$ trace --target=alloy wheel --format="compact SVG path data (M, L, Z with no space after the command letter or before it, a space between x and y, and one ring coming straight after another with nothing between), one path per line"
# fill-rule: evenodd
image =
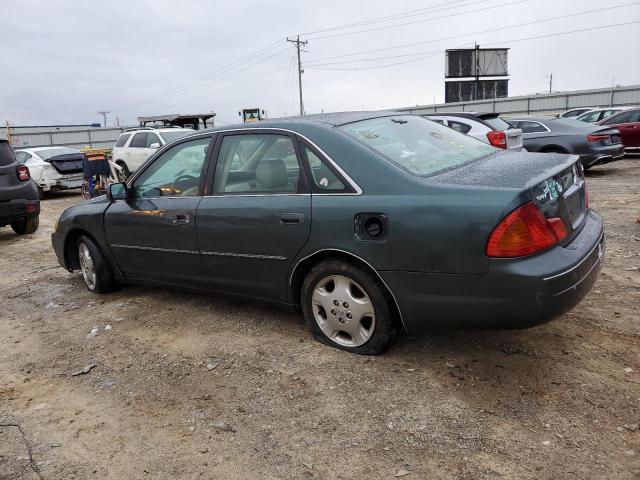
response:
M322 278L316 285L312 295L312 306L314 318L318 325L325 335L337 344L348 347L357 347L366 343L374 333L376 324L374 307L372 302L365 290L353 280L343 275L333 275Z
M81 269L85 282L90 290L94 290L96 286L97 277L93 260L90 253L88 246L84 243L79 243L79 260Z

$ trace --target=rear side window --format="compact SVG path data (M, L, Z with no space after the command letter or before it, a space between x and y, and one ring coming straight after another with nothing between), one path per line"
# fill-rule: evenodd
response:
M131 134L124 134L120 136L116 144L115 143L115 147L123 147L126 143L129 138L130 138Z
M4 141L0 141L0 166L4 166L12 164L16 161L15 155L11 147L8 142Z
M306 145L304 145L303 150L304 158L308 164L312 179L313 186L313 190L318 193L327 192L345 192L346 188L343 182L329 166L328 164Z
M460 166L466 163L498 152L499 150L476 139L420 117L408 116L381 117L350 123L339 128L402 168L413 174L423 176L429 175Z
M507 130L511 127L510 126L507 122L502 119L498 117L492 117L494 118L489 118L483 119L484 122L488 124L495 130Z
M547 130L543 125L537 122L529 121L518 121L517 124L517 128L519 128L525 133L531 133L546 132Z
M135 148L146 148L147 144L148 134L147 132L141 132L135 134L129 146Z
M471 126L461 122L452 120L448 120L448 126L453 129L461 133L466 134L471 130Z

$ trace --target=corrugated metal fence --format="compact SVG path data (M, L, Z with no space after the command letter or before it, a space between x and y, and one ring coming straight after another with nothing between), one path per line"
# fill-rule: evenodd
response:
M68 146L73 148L80 149L87 147L94 148L112 148L124 128L119 127L100 128L90 127L81 128L63 127L12 127L10 137L11 144L14 149L21 148L48 146ZM6 128L0 128L0 138L6 138L8 137Z
M431 105L419 105L412 107L402 107L393 110L406 111L418 114L426 113L471 111L482 112L496 112L508 115L513 114L523 115L536 114L557 114L572 108L591 106L595 107L640 105L640 85L631 86L575 91L558 93L511 97L487 100Z

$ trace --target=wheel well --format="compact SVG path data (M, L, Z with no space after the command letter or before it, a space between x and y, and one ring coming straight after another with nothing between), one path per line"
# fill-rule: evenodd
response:
M67 267L71 270L76 270L80 268L78 253L76 246L80 236L84 235L90 238L98 245L93 236L84 230L76 229L68 233L65 240L64 249L64 256Z
M556 145L547 145L545 146L538 151L542 153L550 152L559 151L563 153L568 154L568 151L563 147Z
M328 260L340 260L351 264L357 266L370 273L379 280L386 293L397 322L404 328L399 307L391 291L377 271L371 265L354 255L343 251L335 250L322 250L300 261L296 266L290 278L289 294L291 302L299 305L302 286L304 280L309 272L319 263Z

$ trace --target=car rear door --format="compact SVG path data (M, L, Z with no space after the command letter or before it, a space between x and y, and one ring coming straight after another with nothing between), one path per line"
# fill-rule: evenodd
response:
M216 165L209 183L209 193L203 197L197 211L198 245L212 285L218 290L279 301L287 301L287 277L293 260L309 238L311 226L311 198L303 171L300 167L300 158L295 135L281 131L264 129L225 132L219 136L215 149Z
M125 160L130 171L136 171L158 148L151 148L152 143L153 144L163 145L155 132L137 132L134 135L129 144L129 148L126 149Z
M196 230L196 211L201 198L210 147L211 135L179 142L162 153L130 181L129 196L128 200L116 200L105 211L104 224L107 241L120 269L127 278L157 281L167 283L201 286L208 281L198 249Z

